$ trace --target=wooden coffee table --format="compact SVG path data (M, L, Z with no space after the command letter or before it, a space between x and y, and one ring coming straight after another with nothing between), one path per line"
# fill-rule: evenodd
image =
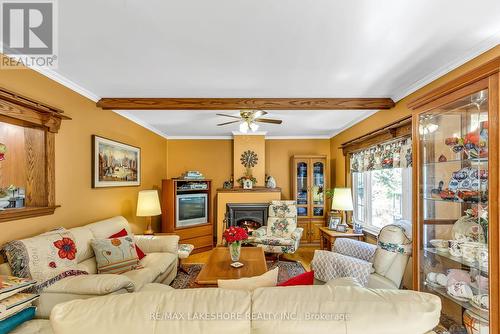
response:
M207 262L196 278L196 283L199 285L212 286L217 286L217 279L236 279L245 277L249 277L261 275L267 272L267 267L263 249L260 247L242 247L239 261L245 265L240 268L234 268L229 265L232 263L229 252L228 247L217 247L213 249Z

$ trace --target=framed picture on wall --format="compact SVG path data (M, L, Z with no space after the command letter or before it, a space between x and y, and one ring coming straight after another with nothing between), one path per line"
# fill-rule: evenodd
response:
M92 188L131 186L139 186L141 183L141 149L136 147L94 135L92 137Z

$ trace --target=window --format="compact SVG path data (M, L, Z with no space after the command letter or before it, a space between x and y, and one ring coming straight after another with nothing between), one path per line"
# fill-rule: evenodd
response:
M354 205L354 220L360 223L369 231L378 232L382 227L400 220L406 220L411 221L411 210L412 192L411 168L390 168L359 172L352 172L352 178Z

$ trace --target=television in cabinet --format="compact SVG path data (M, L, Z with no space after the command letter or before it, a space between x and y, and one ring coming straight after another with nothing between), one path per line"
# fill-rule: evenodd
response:
M212 249L213 245L213 227L211 201L211 180L205 180L167 179L162 181L162 232L165 233L179 235L181 243L189 243L195 246L193 253L201 252Z

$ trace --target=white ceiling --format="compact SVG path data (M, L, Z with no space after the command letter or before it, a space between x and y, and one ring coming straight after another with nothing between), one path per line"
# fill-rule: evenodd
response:
M59 67L55 73L48 74L94 99L102 97L391 97L396 101L425 84L500 42L500 0L387 0L383 1L363 0L271 0L105 0L59 0ZM166 136L228 136L238 126L215 127L225 119L215 116L215 111L129 111L122 114ZM368 116L368 111L270 111L269 116L284 119L283 126L263 125L269 136L330 136Z

